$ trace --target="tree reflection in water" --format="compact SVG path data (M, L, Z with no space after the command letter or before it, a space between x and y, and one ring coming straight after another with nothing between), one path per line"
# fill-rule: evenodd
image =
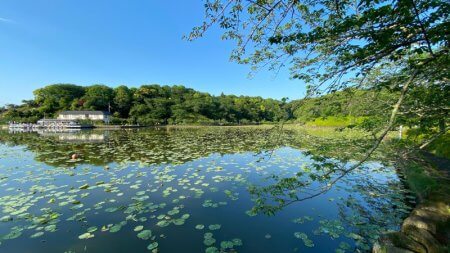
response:
M9 134L0 131L0 142L10 146L22 145L34 153L37 161L56 167L75 167L85 164L104 166L111 163L121 163L135 161L145 164L160 164L164 163L181 164L214 154L224 155L237 153L252 152L258 157L257 161L264 162L272 158L273 151L281 147L290 147L309 151L302 152L309 162L305 162L301 168L291 174L275 173L266 176L264 182L250 183L247 191L252 195L253 205L250 214L259 214L274 215L291 205L310 200L317 196L345 188L355 195L341 196L338 202L339 220L322 219L314 233L327 235L334 238L344 235L356 241L357 248L365 250L386 228L386 224L399 224L408 208L405 204L405 190L396 180L376 179L379 174L391 173L392 169L370 162L348 174L346 170L355 164L354 160L361 157L369 142L362 138L331 138L315 137L296 130L275 131L262 128L217 128L172 129L163 128L122 131L84 131L80 133L54 133L50 134L28 133ZM80 158L74 160L70 158L73 153L81 154ZM342 250L349 246L342 244ZM380 154L375 155L380 159Z

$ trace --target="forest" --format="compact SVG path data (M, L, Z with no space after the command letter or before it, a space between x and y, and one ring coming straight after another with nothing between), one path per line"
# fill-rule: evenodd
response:
M246 96L225 95L215 96L181 86L144 85L138 88L130 88L126 86L120 86L113 88L103 85L82 86L70 84L53 84L34 91L35 98L30 100L24 100L21 105L7 105L2 108L1 120L5 123L9 121L28 122L34 122L43 117L55 117L58 112L65 110L94 110L111 111L115 123L138 123L144 125L179 124L250 124L288 121L301 123L324 124L323 120L328 120L328 124L347 125L364 121L369 116L373 116L378 112L389 109L390 92L381 93L368 90L354 90L350 89L319 97L288 101L287 97L280 100ZM374 101L374 96L377 96L376 103L364 103L368 100Z

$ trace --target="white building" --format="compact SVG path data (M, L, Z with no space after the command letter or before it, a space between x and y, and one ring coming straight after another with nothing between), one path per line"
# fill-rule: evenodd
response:
M99 111L62 111L64 112L60 112L57 118L63 120L81 120L104 121L105 123L109 123L110 119L110 114L109 112Z

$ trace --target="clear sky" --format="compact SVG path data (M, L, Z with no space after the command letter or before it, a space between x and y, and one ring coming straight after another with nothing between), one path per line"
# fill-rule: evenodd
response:
M1 0L0 5L0 105L7 103L18 103L22 100L33 98L32 90L53 83L72 83L81 85L104 84L114 87L118 85L139 86L143 84L182 85L201 91L217 95L222 92L226 94L249 95L277 98L288 97L292 99L304 97L305 91L303 83L297 80L290 80L287 69L276 75L272 72L261 71L251 79L247 78L251 67L229 61L229 56L234 44L220 39L221 31L216 27L208 32L206 37L193 42L183 41L182 36L189 33L192 27L201 23L203 19L203 0L119 0Z

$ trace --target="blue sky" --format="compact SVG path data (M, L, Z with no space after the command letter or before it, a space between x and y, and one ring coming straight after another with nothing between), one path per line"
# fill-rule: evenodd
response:
M30 99L34 89L53 83L72 83L82 85L102 83L113 87L119 85L138 86L145 84L183 85L202 91L217 95L222 92L226 94L249 95L277 98L288 97L292 99L304 97L304 85L299 80L290 80L287 69L276 75L272 72L261 71L251 79L247 78L251 67L229 62L229 55L233 47L233 43L220 40L221 31L215 27L208 32L206 37L193 42L183 41L182 36L188 33L193 26L200 24L203 19L203 0L180 0L176 1L144 0L125 1L101 0L1 0L0 5L0 105L7 103L18 103L23 99Z

